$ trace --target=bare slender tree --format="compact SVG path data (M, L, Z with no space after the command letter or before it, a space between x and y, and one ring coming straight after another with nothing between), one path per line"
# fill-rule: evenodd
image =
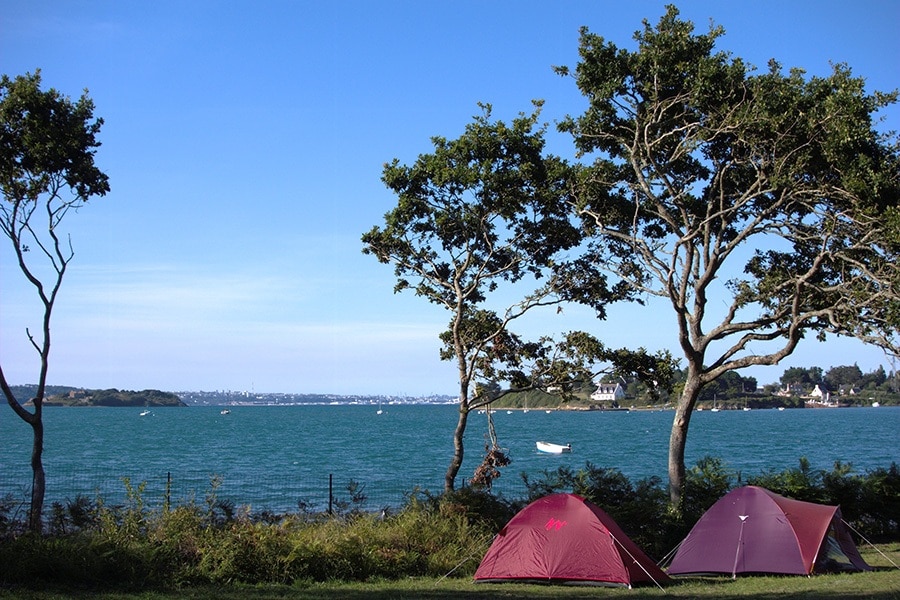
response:
M0 363L0 386L8 404L33 430L31 461L33 480L28 528L36 532L42 531L42 514L45 489L45 474L42 461L44 432L42 408L50 363L51 335L51 316L67 269L74 256L71 240L60 231L65 218L94 196L107 194L109 178L94 166L94 151L100 144L96 138L103 121L93 117L94 106L86 92L74 103L54 90L41 91L40 71L11 79L4 75L0 81L0 186L3 196L0 206L0 228L10 243L7 248L11 250L21 272L35 290L42 307L42 317L39 329L26 328L25 335L36 352L40 366L35 397L30 399L33 410L14 396Z

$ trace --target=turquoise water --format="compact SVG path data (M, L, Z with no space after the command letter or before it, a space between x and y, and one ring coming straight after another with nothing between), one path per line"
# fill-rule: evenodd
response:
M121 501L124 477L148 484L144 494L151 503L160 501L169 475L174 501L194 498L202 503L214 474L221 479L218 496L257 510L294 510L299 499L319 509L327 506L330 474L335 495L345 499L348 481L362 483L368 508L401 504L405 492L417 487L440 492L452 451L452 433L457 417L454 405L389 405L380 416L375 406L307 406L230 407L232 414L220 415L220 407L154 409L152 416L141 417L137 408L45 408L45 467L48 475L47 502L100 492L107 501ZM707 454L722 458L730 469L747 474L798 466L799 457L807 457L815 469L830 469L835 461L850 462L859 472L900 461L900 407L701 412L692 417L686 455L688 467ZM494 413L499 440L514 460L497 483L498 490L514 498L523 494L520 472L536 475L563 465L578 469L588 461L598 466L617 468L632 479L655 476L665 479L668 441L673 412L530 412ZM27 495L29 480L30 429L9 411L0 416L0 436L6 450L0 454L0 494ZM462 477L470 477L481 458L485 443L486 417L474 414L470 416ZM559 456L539 454L534 447L537 440L572 444L573 453Z

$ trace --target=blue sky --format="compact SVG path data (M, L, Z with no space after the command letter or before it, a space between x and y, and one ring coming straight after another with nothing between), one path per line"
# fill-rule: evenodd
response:
M452 366L438 360L438 336L448 317L412 294L394 295L392 269L361 253L360 234L378 224L396 202L380 181L382 164L396 157L407 164L429 149L431 135L458 136L483 101L494 104L496 117L507 119L529 109L531 98L545 99L544 118L550 123L585 106L572 82L552 74L551 65L576 65L578 29L583 25L620 45L629 45L643 18L657 22L665 2L400 1L386 2L332 2L94 1L0 0L0 72L13 76L40 68L45 83L75 98L87 87L104 124L97 163L110 177L111 191L68 219L76 254L54 314L50 383L98 388L185 390L242 390L348 394L454 394L456 378ZM825 75L831 62L847 62L875 91L900 86L900 4L892 0L764 2L679 2L682 14L705 32L710 19L727 29L718 46L762 68L770 58ZM674 349L674 332L667 309L621 307L603 323L576 307L557 315L535 315L525 332L550 333L586 327L610 344ZM0 256L0 361L12 384L37 380L37 362L23 331L38 324L34 297L2 246ZM865 371L888 364L882 353L852 341L808 342L779 367L747 371L762 383L776 381L786 366L858 364ZM551 133L550 149L565 156L572 152L568 138ZM885 128L898 129L898 110L886 112Z

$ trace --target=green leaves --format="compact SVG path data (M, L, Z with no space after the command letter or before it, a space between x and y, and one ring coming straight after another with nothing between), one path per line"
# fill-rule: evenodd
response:
M579 172L576 205L590 239L589 252L576 259L570 297L591 306L594 290L614 282L620 298L654 295L669 300L678 317L680 343L698 364L726 370L720 361L702 359L711 341L733 339L722 360L737 359L750 341L783 339L787 342L764 359L775 362L791 351L805 328L876 340L878 329L895 339L898 273L896 207L900 202L900 155L896 136L879 134L873 127L873 113L897 100L896 92L866 94L863 78L854 77L846 65L835 65L830 76L808 78L797 68L785 74L775 61L760 75L749 70L741 60L714 49L720 26L698 35L672 5L658 22L636 33L637 51L624 50L583 29L576 82L591 104L582 115L565 120L560 129L571 133L579 150L594 160ZM727 272L728 309L722 322L707 325L707 299L722 292L713 283Z
M654 26L647 22L635 35L637 50L623 49L582 28L575 81L589 103L583 114L563 120L559 130L570 133L585 164L577 173L574 205L584 225L586 251L556 271L565 298L593 307L603 318L606 300L656 298L671 305L674 326L672 340L687 360L687 378L673 427L669 466L673 504L678 505L684 477L683 455L690 413L702 390L730 371L753 365L773 365L792 353L805 333L851 335L897 354L900 266L896 207L900 204L900 146L896 134L882 135L873 126L873 113L897 100L897 93L866 93L863 78L854 77L847 65L835 65L830 76L808 78L799 68L786 72L774 61L759 75L740 60L715 49L721 26L699 35L672 5ZM613 364L647 373L653 365L647 354L626 352L608 358ZM557 73L568 76L573 70L557 66Z
M63 185L70 187L81 202L92 196L103 195L109 191L108 178L94 165L93 156L100 143L95 139L104 121L93 117L94 104L85 92L75 103L54 90L42 91L40 71L11 79L5 75L0 78L0 188L7 201L36 201L39 196Z
M486 300L501 282L517 282L527 275L539 276L558 251L574 246L580 237L566 204L570 168L559 158L543 155L545 127L538 125L540 101L531 114L521 114L509 124L491 120L491 107L486 104L458 139L433 138L434 152L419 156L412 165L403 165L396 159L385 166L381 179L398 196L397 206L385 215L384 227L376 227L363 236L364 252L375 255L380 262L393 263L400 283L397 289L414 288L416 293L460 316Z
M544 154L545 125L538 125L541 102L536 102L532 114L521 114L510 123L491 120L491 106L481 104L482 114L475 117L458 139L432 138L433 152L419 156L412 165L403 165L396 159L384 166L382 181L397 197L397 206L385 215L384 224L363 235L364 253L374 255L380 262L393 264L397 283L395 291L413 289L417 295L446 309L450 316L447 329L440 334L442 359L455 361L458 373L460 416L454 438L455 454L444 481L449 491L462 462L463 439L468 411L488 404L507 390L497 390L500 381L512 388L526 389L539 383L543 373L539 369L547 348L545 344L523 341L509 329L512 322L533 308L558 302L557 291L552 285L539 286L536 292L521 294L527 278L539 279L554 265L557 254L578 244L582 236L570 208L570 183L574 172L562 159ZM503 461L491 430L492 444L477 477L488 484Z

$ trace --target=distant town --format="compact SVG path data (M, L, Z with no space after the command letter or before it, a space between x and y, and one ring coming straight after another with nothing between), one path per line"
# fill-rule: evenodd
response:
M734 371L728 372L704 388L697 400L696 410L743 410L773 408L820 408L854 406L900 405L900 378L894 368L888 374L882 366L866 374L856 364L832 367L828 369L792 367L786 369L778 382L759 387L755 378L742 376ZM144 407L183 406L285 406L308 405L433 405L457 404L458 398L452 395L436 394L421 396L393 395L354 395L221 390L164 392L157 390L134 391L113 389L95 390L69 386L46 386L44 398L44 406L140 406ZM492 406L497 409L521 409L620 410L646 408L655 409L672 407L672 399L668 394L656 395L638 380L620 378L616 381L584 382L563 399L555 388L515 393L497 399ZM22 403L30 403L37 393L37 385L12 386L13 395ZM677 394L684 377L675 377L673 394Z
M421 397L388 395L351 395L317 394L273 393L222 391L182 391L174 393L188 406L282 406L305 405L371 405L426 404L455 404L458 398L448 395L433 395Z
M432 395L419 397L394 395L355 395L280 393L266 393L228 390L163 392L156 390L130 391L113 389L107 390L92 390L70 386L46 386L44 406L259 406L328 405L389 405L412 404L454 404L458 400L452 395ZM37 393L37 385L11 385L14 396L26 405Z

